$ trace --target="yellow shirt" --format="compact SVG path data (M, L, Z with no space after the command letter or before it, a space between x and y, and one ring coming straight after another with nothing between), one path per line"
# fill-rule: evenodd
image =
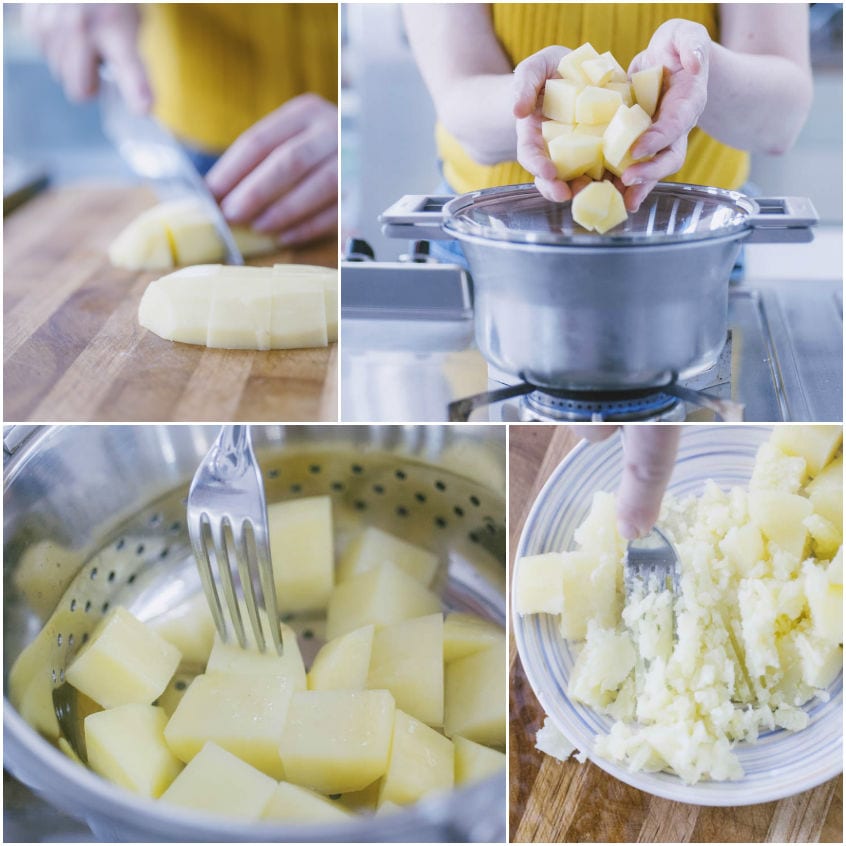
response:
M236 137L265 115L300 93L313 92L337 103L338 7L336 3L200 4L176 2L142 6L141 49L154 91L156 116L178 136L200 150L211 153L222 152Z
M588 41L601 53L610 50L625 69L637 53L646 48L652 35L661 23L672 18L684 18L704 25L714 41L720 36L715 4L682 3L554 4L492 3L491 7L495 33L513 65L552 43L574 48ZM749 167L749 154L716 141L697 127L689 134L687 155L683 168L667 180L733 189L740 187L747 178ZM467 154L459 142L440 124L436 128L436 140L446 182L458 193L484 188L532 181L532 176L514 161L488 166L477 163Z

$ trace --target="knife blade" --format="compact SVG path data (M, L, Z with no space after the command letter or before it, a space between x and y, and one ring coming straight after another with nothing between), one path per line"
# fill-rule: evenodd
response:
M100 67L100 104L103 129L106 136L115 146L122 157L137 174L155 184L159 192L166 197L184 196L190 194L199 200L211 219L215 229L224 244L226 264L244 265L244 259L235 242L231 229L207 185L180 144L169 131L151 116L135 113L127 106L109 66Z

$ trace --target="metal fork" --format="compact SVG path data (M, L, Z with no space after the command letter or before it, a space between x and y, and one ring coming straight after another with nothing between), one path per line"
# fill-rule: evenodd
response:
M249 427L242 425L224 426L194 476L187 499L187 525L203 586L217 630L225 641L229 640L229 622L242 649L248 645L238 597L243 597L258 649L265 653L267 646L259 613L262 604L269 618L272 639L278 654L283 652L275 587L269 550L267 513L263 482L253 449Z
M673 545L660 529L655 527L645 537L629 541L624 563L624 581L627 601L640 588L646 591L661 591L669 589L678 597L680 590L679 558Z

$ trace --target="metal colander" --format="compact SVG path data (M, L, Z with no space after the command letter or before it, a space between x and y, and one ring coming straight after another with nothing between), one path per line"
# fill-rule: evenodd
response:
M61 734L77 748L86 705L63 680L66 667L108 609L120 603L142 619L151 619L198 594L200 585L184 523L187 488L192 474L217 432L213 427L97 427L37 429L7 457L5 485L4 660L7 688L20 710L49 722L57 705ZM254 435L269 502L329 493L339 546L361 524L373 525L439 552L444 563L433 588L441 593L445 608L471 611L504 625L505 570L504 439L500 430L483 427L263 427ZM7 701L5 711L6 765L15 775L59 807L87 821L100 839L297 839L421 839L421 830L441 837L496 839L490 825L504 826L504 776L412 807L395 816L359 819L346 828L240 824L230 820L213 820L167 805L137 798L99 779L36 734ZM323 640L323 618L318 614L285 618L297 632L307 666ZM30 701L20 702L20 690L29 687ZM26 658L9 669L26 647Z

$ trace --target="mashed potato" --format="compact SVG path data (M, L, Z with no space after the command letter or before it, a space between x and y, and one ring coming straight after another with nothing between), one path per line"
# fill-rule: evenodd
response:
M758 453L749 488L724 491L710 481L699 497L665 498L659 523L677 548L681 563L681 593L640 591L624 601L622 582L625 542L617 535L612 494L596 493L590 513L576 535L577 551L544 555L545 607L560 607L562 636L583 641L569 683L569 697L615 719L609 734L596 738L595 753L635 771L670 770L686 781L741 779L743 772L733 748L738 741L756 741L759 731L780 728L797 732L808 724L803 705L816 696L822 698L842 665L842 464L840 427L780 427ZM545 611L531 606L536 555L518 562L516 589L519 614ZM560 588L560 596L548 593L552 582Z

